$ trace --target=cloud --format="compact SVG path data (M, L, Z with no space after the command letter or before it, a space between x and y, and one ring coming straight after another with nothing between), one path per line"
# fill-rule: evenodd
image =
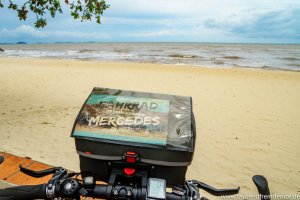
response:
M112 6L104 13L101 26L94 21L81 23L70 16L68 8L64 5L64 15L59 15L56 19L48 18L48 26L44 29L37 29L33 28L34 18L27 21L22 26L16 17L14 22L11 16L9 22L1 20L9 12L0 13L0 41L17 41L40 42L41 40L49 42L58 41L72 41L76 42L89 41L176 41L181 42L185 41L194 42L280 42L300 43L299 33L300 5L300 1L296 0L275 1L273 0L232 0L228 1L218 0L139 0L111 0L107 2Z
M0 38L13 39L18 39L22 38L25 42L33 40L38 40L47 39L51 38L51 40L56 41L71 41L77 39L81 41L101 40L102 39L109 38L109 35L105 33L91 32L87 33L78 31L79 32L69 31L53 31L39 30L28 25L22 25L14 29L9 29L3 28L0 32Z
M208 19L204 22L204 26L208 28L222 30L233 35L235 35L252 38L260 38L275 39L282 38L295 39L300 41L300 21L297 19L300 19L300 8L291 8L287 9L265 12L251 11L247 13L247 16L234 15L220 20L214 19Z
M241 11L254 10L258 10L265 11L277 9L279 8L286 9L286 8L300 6L300 2L297 0L287 0L283 1L265 0L232 0L228 1L218 0L150 0L112 0L109 1L110 7L106 12L105 16L126 17L135 17L133 18L144 16L144 17L157 18L155 17L163 18L174 17L178 18L187 17L220 17L224 14L235 13L242 14ZM247 11L243 14L247 15Z

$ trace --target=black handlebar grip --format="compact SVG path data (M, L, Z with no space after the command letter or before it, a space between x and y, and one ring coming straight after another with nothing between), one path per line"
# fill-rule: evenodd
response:
M107 191L108 187L107 185L96 185L94 189L91 191L90 191L88 196L91 197L97 198L106 199L107 195ZM187 197L185 196L175 195L177 194L171 193L166 193L166 200L187 200ZM135 199L144 199L146 198L140 195L142 194L138 192L136 195L137 195Z
M42 185L36 185L20 186L3 189L0 189L0 200L21 200L40 199L47 199L46 192L46 185L44 184L40 184Z
M96 185L92 192L93 193L93 197L97 198L106 199L107 191L107 185Z
M172 193L166 193L166 200L187 200L187 196L183 196Z

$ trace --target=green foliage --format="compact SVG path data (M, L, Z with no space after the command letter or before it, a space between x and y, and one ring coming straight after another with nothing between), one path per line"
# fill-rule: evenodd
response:
M28 15L28 11L35 13L36 17L35 27L39 28L47 26L47 20L43 17L47 12L53 17L55 17L57 13L62 13L61 3L60 0L29 0L21 5L10 0L7 7L12 10L16 11L20 20L26 20ZM96 22L100 24L101 22L101 17L103 13L109 6L104 0L76 0L69 3L69 0L64 0L65 4L69 5L71 12L71 16L75 19L79 19L82 21L96 19ZM3 2L6 0L0 0L0 8L4 7Z

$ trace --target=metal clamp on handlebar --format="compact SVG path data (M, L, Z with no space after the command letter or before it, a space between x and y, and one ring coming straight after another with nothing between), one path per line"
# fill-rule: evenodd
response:
M190 199L197 200L201 199L200 198L199 188L193 183L194 182L189 180L185 182L185 184L187 191L187 195L189 198Z
M49 199L55 198L55 186L51 184L49 185L47 185L46 188L46 194L47 198L51 198Z

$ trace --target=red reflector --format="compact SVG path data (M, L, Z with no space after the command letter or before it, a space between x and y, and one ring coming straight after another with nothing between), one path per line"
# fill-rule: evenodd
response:
M124 172L127 176L131 176L135 173L135 169L133 168L124 168Z
M134 152L128 152L125 154L130 155L136 155L136 153Z
M93 153L91 152L83 152L86 154L91 155Z
M135 157L127 157L126 160L126 162L131 163L135 163L136 159Z

